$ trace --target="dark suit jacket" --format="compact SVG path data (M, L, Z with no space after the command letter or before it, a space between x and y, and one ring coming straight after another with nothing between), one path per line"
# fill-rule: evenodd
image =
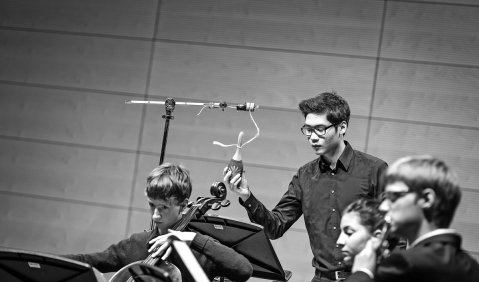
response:
M365 273L360 271L354 273L345 281L348 282L398 282L402 281L413 282L425 282L429 281L440 282L479 282L479 265L473 258L461 249L461 238L459 234L455 233L447 233L430 237L420 242L415 246L409 249L405 250L396 251L382 261L377 267L374 280Z

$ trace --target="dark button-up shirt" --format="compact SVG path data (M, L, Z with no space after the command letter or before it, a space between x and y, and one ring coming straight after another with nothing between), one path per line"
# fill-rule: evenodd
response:
M314 256L312 263L315 268L321 272L340 270L344 269L341 250L336 244L340 231L340 222L343 209L349 204L360 197L371 198L377 197L380 193L379 181L382 173L387 167L386 163L380 159L362 152L354 150L348 142L333 171L320 157L300 167L293 177L286 192L273 210L269 211L253 194L244 202L239 202L247 209L250 220L263 226L266 233L271 239L279 238L293 225L300 216L304 215L305 224Z

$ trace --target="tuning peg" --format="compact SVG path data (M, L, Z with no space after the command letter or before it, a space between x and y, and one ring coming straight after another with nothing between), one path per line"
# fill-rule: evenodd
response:
M226 199L224 200L222 200L221 203L220 203L222 207L226 207L230 205L230 201Z
M225 199L226 198L227 190L225 184L222 182L217 181L213 183L210 188L210 193L211 195L221 199Z
M213 210L217 210L221 208L221 204L220 204L217 202L216 202L212 204L211 209Z

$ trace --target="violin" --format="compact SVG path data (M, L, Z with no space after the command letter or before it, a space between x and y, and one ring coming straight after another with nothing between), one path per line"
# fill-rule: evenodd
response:
M221 182L214 182L210 188L210 192L213 197L198 197L196 201L187 205L187 209L184 213L183 217L170 229L182 232L193 218L198 218L206 213L210 209L216 210L222 207L226 207L230 204L229 200L226 200L226 186ZM175 282L181 282L182 280L181 273L175 265L158 257L152 257L155 250L144 260L132 263L124 267L114 274L108 282L133 282L135 281L130 272L130 268L133 270L142 265L155 266L162 274L168 278L168 281Z
M391 223L392 221L390 217L386 215L384 218L384 222L381 229L380 244L378 249L377 250L377 264L379 264L384 258L388 257L392 250L396 247L399 242L399 238L391 234Z

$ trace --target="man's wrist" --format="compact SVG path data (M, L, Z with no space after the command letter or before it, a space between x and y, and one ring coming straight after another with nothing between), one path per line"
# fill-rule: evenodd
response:
M241 198L243 202L247 201L250 197L251 196L251 192L249 189L247 194L244 194L239 197Z

